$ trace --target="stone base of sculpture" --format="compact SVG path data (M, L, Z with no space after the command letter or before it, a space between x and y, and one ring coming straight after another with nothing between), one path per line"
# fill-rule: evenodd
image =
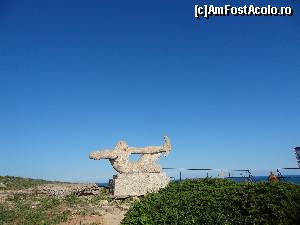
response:
M151 192L155 192L162 188L166 187L170 181L170 178L165 175L162 171L161 173L140 173L122 174L114 175L112 180L111 178L109 184L110 192L114 198L123 198L131 196L139 196L144 195Z
M110 149L100 150L90 153L89 158L95 160L108 159L113 167L119 174L114 176L109 182L110 192L114 198L120 198L132 196L140 196L151 192L155 192L164 187L170 182L170 178L165 175L162 170L157 161L162 155L167 155L171 150L171 144L169 138L165 135L163 146L157 146L135 147L131 147L124 141L118 141L114 149ZM131 154L136 154L141 155L139 159L134 161L130 161L129 158Z

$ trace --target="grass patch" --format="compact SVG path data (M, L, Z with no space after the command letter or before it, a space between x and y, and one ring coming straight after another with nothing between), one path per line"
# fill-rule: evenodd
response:
M64 208L62 202L55 198L47 197L40 199L32 195L28 194L15 194L8 199L6 203L11 203L12 207L7 207L6 204L0 204L0 225L9 225L7 224L16 225L48 225L55 224L66 221L71 213L68 209Z
M48 181L40 179L36 179L26 178L11 176L0 176L0 183L2 183L6 186L5 188L1 188L1 190L7 190L5 189L13 190L17 190L24 189L32 187L35 187L39 185L50 183L54 183L53 181ZM56 183L58 182L54 182Z
M47 225L58 224L67 221L73 215L83 216L94 215L99 215L99 202L104 199L108 199L108 189L101 189L98 195L84 196L80 196L73 194L60 198L49 196L42 194L38 194L36 186L52 183L57 184L64 182L56 182L9 176L0 176L0 182L6 185L5 189L0 190L2 194L6 194L5 202L0 203L0 225ZM33 188L29 190L28 188Z

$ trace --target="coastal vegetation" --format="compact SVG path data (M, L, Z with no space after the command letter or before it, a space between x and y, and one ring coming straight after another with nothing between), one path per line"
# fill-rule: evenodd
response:
M77 192L88 184L77 184L26 178L7 176L0 176L0 225L50 225L54 224L67 225L72 225L79 224L83 225L108 224L115 224L115 219L119 223L129 206L133 200L129 199L121 201L110 200L107 188L99 188L90 192L85 191L82 195ZM120 216L119 221L113 217L116 214ZM91 193L88 195L85 193Z
M42 184L54 183L58 183L60 182L48 181L40 179L25 178L12 176L0 176L0 183L4 185L3 186L5 185L5 188L0 186L0 190L3 189L15 190L19 190L27 188L35 187Z
M91 195L79 195L74 192L67 192L61 195L50 195L40 190L54 190L59 193L66 187L77 187L78 184L65 183L16 177L0 176L0 221L0 225L39 225L64 224L69 225L79 224L83 225L92 224L118 224L126 214L121 224L125 225L144 224L175 224L190 225L194 224L233 225L261 224L294 225L300 221L300 185L282 182L266 182L254 183L246 182L238 183L224 179L207 179L187 180L180 182L172 182L165 188L156 193L149 194L144 197L121 200L110 199L107 188L101 188ZM111 220L118 215L118 220ZM111 215L110 219L107 215Z
M150 193L139 202L135 202L125 216L122 222L123 225L145 224L154 225L160 224L187 225L197 224L226 225L242 225L259 224L266 225L270 224L283 225L292 225L299 224L300 218L300 185L282 182L264 182L254 183L246 182L238 183L224 179L198 179L172 183L166 188L161 190L157 193Z

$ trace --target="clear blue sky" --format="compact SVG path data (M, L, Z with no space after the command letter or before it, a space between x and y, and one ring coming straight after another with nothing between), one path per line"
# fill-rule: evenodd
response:
M279 167L297 167L292 148L300 144L300 1L273 1L269 0L253 1L230 1L230 4L237 6L246 4L291 6L295 9L293 17L213 17L209 20L194 20L194 4L213 4L221 6L229 1L60 1L19 1L1 0L0 5L0 174L77 181L105 181L115 173L107 161L93 161L88 158L89 152L101 148L114 147L118 139L124 139L132 146L161 145L163 135L169 135L173 145L173 152L161 161L161 165L174 167L249 168L258 173Z

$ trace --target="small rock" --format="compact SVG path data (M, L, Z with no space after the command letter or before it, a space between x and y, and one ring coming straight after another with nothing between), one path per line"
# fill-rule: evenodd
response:
M108 201L106 200L100 200L99 204L102 206L107 206L108 205Z
M1 182L0 184L0 188L6 188L6 185L5 184Z
M133 196L132 199L134 201L140 201L140 198L137 196Z

